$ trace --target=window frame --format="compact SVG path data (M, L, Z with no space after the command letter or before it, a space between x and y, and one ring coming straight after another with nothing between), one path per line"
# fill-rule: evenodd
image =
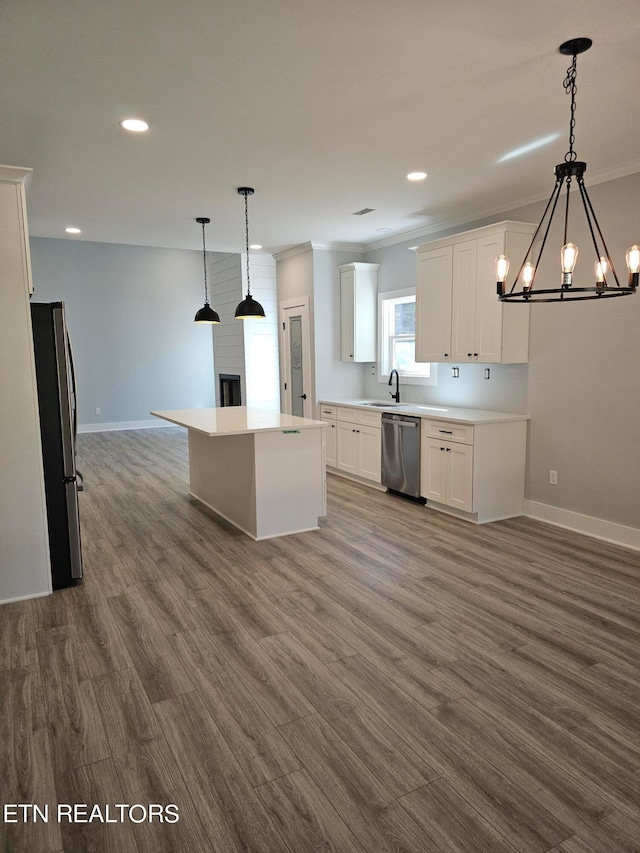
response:
M377 370L379 383L387 383L392 368L392 349L394 341L415 339L415 333L413 336L405 334L390 335L388 329L386 302L408 301L406 297L411 297L415 300L416 291L414 287L378 293L378 357ZM437 364L424 362L425 368L429 371L428 375L408 372L398 371L403 384L416 385L437 385Z

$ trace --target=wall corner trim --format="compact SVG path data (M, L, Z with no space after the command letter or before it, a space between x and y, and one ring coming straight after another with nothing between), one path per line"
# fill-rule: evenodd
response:
M523 509L525 516L617 545L635 550L640 550L640 529L627 526L535 501L525 500Z

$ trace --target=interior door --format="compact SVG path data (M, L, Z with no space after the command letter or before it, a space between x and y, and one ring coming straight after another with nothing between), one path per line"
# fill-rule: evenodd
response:
M309 326L309 298L281 303L281 349L283 356L282 408L285 413L308 418L314 417L313 413L315 402L311 377L311 352Z

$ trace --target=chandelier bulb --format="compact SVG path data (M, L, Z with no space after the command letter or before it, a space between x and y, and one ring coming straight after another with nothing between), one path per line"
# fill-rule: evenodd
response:
M625 257L629 273L629 287L635 291L638 286L640 274L640 247L634 244L627 251Z
M599 285L603 285L608 268L608 264L606 258L602 257L594 263L594 268L596 283Z
M532 284L535 273L535 268L533 264L529 261L524 264L522 272L523 290L528 291L531 289Z
M561 268L563 273L572 273L575 269L578 253L578 247L572 243L566 243L561 250Z
M626 262L630 273L640 273L640 247L637 245L633 245L626 251Z
M572 243L567 243L562 247L561 252L562 288L570 287L572 283L572 275L576 265L578 253L578 247Z
M504 282L506 279L508 274L510 263L508 258L504 255L501 255L496 258L495 262L496 274L496 280L499 282Z

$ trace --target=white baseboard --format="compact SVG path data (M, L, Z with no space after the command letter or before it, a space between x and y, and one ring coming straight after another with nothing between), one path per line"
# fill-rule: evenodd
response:
M635 550L640 550L640 529L634 528L534 501L524 500L524 515L563 528L578 532L608 542Z
M82 424L78 425L78 433L87 433L109 431L131 430L153 428L164 428L176 425L157 419L145 420L121 422Z
M44 597L48 596L52 594L51 588L50 590L33 594L29 594L0 600L0 606L6 604L17 602L24 601L36 598Z

